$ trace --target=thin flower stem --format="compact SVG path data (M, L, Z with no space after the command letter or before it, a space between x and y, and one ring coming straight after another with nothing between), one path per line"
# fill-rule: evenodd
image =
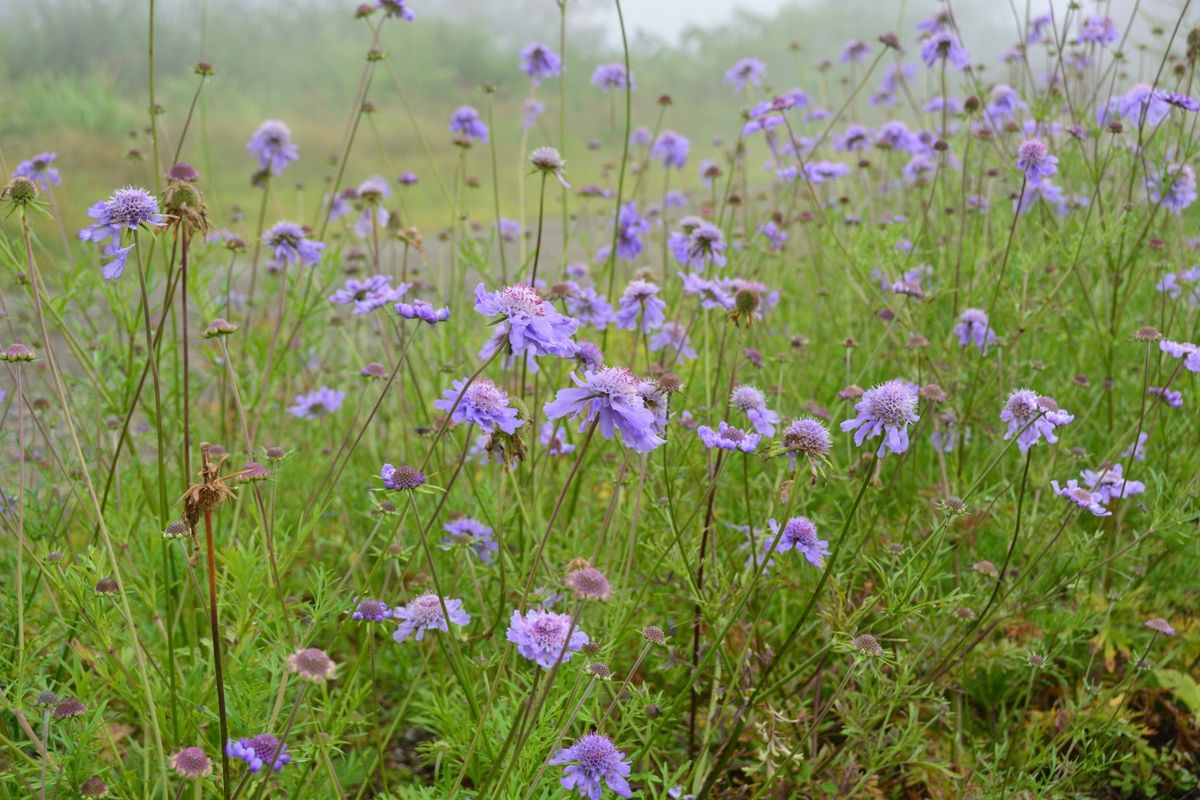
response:
M225 745L228 740L228 726L222 660L222 649L219 625L215 545L212 523L212 509L204 509L204 518L207 555L209 606L209 618L214 670L218 704L220 743L222 762L222 774L221 779L222 793L225 800L230 800L230 783L229 757Z

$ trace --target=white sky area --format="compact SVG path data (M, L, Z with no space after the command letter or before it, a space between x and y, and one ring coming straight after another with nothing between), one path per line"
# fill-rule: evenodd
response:
M699 25L703 27L715 27L732 18L735 7L759 14L772 14L795 0L707 0L623 0L622 7L627 29L631 33L639 31L656 34L673 43L678 41L680 33L689 25ZM617 26L615 11L604 15L612 18L611 37L619 41L619 30ZM884 4L892 0L879 0Z

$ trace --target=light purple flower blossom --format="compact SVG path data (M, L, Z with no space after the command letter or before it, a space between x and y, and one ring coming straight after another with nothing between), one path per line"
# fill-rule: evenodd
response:
M407 7L407 0L376 0L377 6L385 11L386 16L390 18L395 18L410 22L414 21L415 17L414 13Z
M1200 372L1200 346L1187 342L1178 342L1164 339L1159 342L1160 351L1170 356L1182 360L1185 367L1192 372Z
M636 85L634 81L628 78L624 64L615 62L598 65L593 73L590 82L605 92L615 89L624 89L628 80L631 91Z
M275 261L282 263L298 263L311 267L320 261L325 247L323 242L308 239L304 228L294 222L280 221L263 234L263 242L272 250Z
M677 354L678 360L687 361L695 359L697 354L690 342L687 327L675 321L666 321L661 329L648 339L648 347L653 353L666 349L672 350Z
M1168 115L1172 105L1157 94L1148 83L1137 83L1125 95L1119 98L1116 108L1121 116L1136 125L1140 125L1144 122L1150 126L1155 126L1161 123Z
M956 35L948 30L941 30L925 39L920 48L920 55L927 67L933 68L939 60L944 60L951 66L961 71L966 69L970 62L969 54L962 47Z
M608 367L597 370L585 370L583 381L574 373L570 374L576 386L559 390L554 400L545 404L544 409L547 419L554 420L563 417L583 417L585 423L598 415L598 429L604 438L613 439L614 430L620 430L624 445L638 452L647 452L664 443L654 430L656 420L654 411L646 407L644 400L638 390L640 380L625 367Z
M633 261L641 254L643 247L641 235L650 229L650 223L638 214L636 200L630 200L622 205L618 213L617 224L617 244L616 253L619 258L626 261ZM595 259L598 263L606 261L611 254L611 245L605 245L597 251Z
M565 300L567 308L571 315L583 324L590 325L599 330L605 329L608 325L616 320L611 305L604 296L598 293L595 289L582 287L575 285L574 290Z
M487 378L478 377L462 392L468 378L454 380L452 388L446 390L442 398L434 401L435 408L450 413L453 422L477 425L483 431L499 430L511 435L524 423L519 419L517 410L508 405L508 393ZM462 397L455 408L455 403L461 392Z
M394 289L390 286L390 279L384 275L376 275L364 280L349 278L344 287L329 297L330 301L337 304L354 304L354 314L359 315L366 314L389 303L397 302L413 284L405 283Z
M464 542L468 544L482 562L491 563L499 550L499 546L494 537L494 532L492 528L471 517L459 517L444 524L443 529L449 534L442 539L442 546L448 546L458 542Z
M959 322L955 327L954 332L959 338L960 347L966 347L969 343L973 343L981 354L986 354L988 346L996 340L996 336L990 325L987 314L983 310L975 308L968 308L961 313Z
M651 150L650 156L660 160L666 168L674 167L681 169L685 166L691 144L687 138L671 130L665 130L660 133Z
M357 604L350 617L355 620L373 622L382 622L391 618L391 609L387 604L381 601L372 599L364 599Z
M548 355L568 358L574 355L576 347L571 338L579 327L579 321L558 313L534 288L525 284L516 284L488 293L481 281L475 289L475 310L485 316L500 316L504 318L497 327L497 333L485 346L484 357L491 355L502 344L506 344L515 357Z
M1094 492L1102 504L1118 499L1144 493L1146 487L1142 481L1128 480L1124 477L1122 464L1116 463L1106 467L1101 467L1099 471L1085 470L1080 473L1085 485Z
M753 58L743 58L733 64L725 73L724 82L733 85L736 92L742 93L747 85L759 86L766 75L766 67L761 60Z
M615 318L617 328L627 330L639 330L648 333L661 327L665 319L664 310L667 304L658 296L660 290L657 284L641 280L633 280L626 287L619 301Z
M918 398L914 385L899 379L894 379L866 391L855 406L856 417L842 422L840 426L843 431L856 430L854 440L856 446L861 446L865 440L883 435L883 439L876 453L881 458L889 451L896 454L904 453L909 446L908 425L918 421L919 417L916 413Z
M230 740L226 743L226 752L228 756L243 761L252 773L258 773L270 760L273 771L278 772L292 760L286 744L281 744L278 738L268 733L263 733L251 738L243 738L236 741Z
M37 183L42 189L47 190L54 186L61 184L61 178L57 169L52 166L57 157L56 152L48 151L36 155L30 159L20 162L12 173L14 177L25 177Z
M435 630L449 633L447 615L450 622L461 627L470 622L470 616L462 607L462 600L458 598L444 598L445 614L443 610L443 600L433 593L426 593L412 600L407 605L395 607L392 611L392 617L400 622L393 634L393 639L401 644L411 636L418 641L423 640L426 632Z
M844 64L847 63L859 63L866 59L869 54L870 48L863 41L856 39L851 39L844 44L839 54L839 61Z
M1131 457L1136 461L1145 461L1145 445L1149 437L1149 433L1144 431L1139 434L1137 441L1125 449L1121 454L1121 458L1126 458Z
M1090 15L1084 19L1080 32L1075 41L1077 43L1095 43L1103 47L1116 42L1119 37L1119 32L1114 21L1109 17L1101 15Z
M562 70L562 62L560 56L547 46L539 43L532 43L523 48L520 52L521 69L531 77L535 85L546 78L560 75Z
M540 101L533 97L525 99L522 105L521 130L527 131L533 128L539 117L545 112L545 105Z
M1048 397L1039 397L1034 391L1027 389L1019 389L1011 394L1000 414L1000 420L1009 426L1003 439L1007 440L1019 433L1017 441L1020 452L1026 452L1043 438L1049 443L1057 442L1056 429L1072 422L1074 418L1071 414L1058 408L1057 404Z
M767 239L768 243L768 250L777 253L781 251L788 238L788 233L777 225L773 220L768 220L758 226L757 231Z
M1195 173L1191 165L1175 163L1165 167L1158 177L1152 176L1148 179L1149 196L1152 203L1161 203L1163 207L1177 215L1190 206L1197 198L1197 182Z
M695 274L687 273L677 273L683 282L683 292L700 298L700 304L702 309L720 309L729 310L733 308L734 299L719 283Z
M1045 140L1038 138L1030 138L1022 142L1018 149L1017 165L1024 173L1027 180L1035 184L1057 172L1058 158L1050 154Z
M1077 480L1069 480L1065 486L1060 486L1057 480L1052 480L1051 485L1056 494L1066 498L1080 508L1087 510L1095 516L1102 517L1111 515L1110 511L1104 507L1102 497L1079 485Z
M558 662L566 662L589 641L588 635L574 626L571 615L533 609L523 614L514 609L506 635L508 640L516 645L521 656L534 662L545 669L550 669Z
M260 169L276 175L281 174L290 162L298 159L298 147L292 142L290 129L284 122L277 120L265 120L247 142L247 148L258 161Z
M449 127L451 134L461 136L468 140L473 139L486 143L489 136L489 128L482 120L477 110L473 107L464 105L459 107L452 115Z
M402 317L408 319L417 319L432 325L447 321L451 315L448 307L437 309L426 301L417 299L410 303L396 303L393 308Z
M315 391L297 396L294 404L288 410L293 416L303 419L316 419L328 414L336 412L344 400L346 393L342 391L335 391L325 386Z
M560 423L554 422L546 422L541 426L539 434L539 441L551 456L561 456L574 452L575 446L567 442L565 436L565 431Z
M1166 387L1159 387L1153 386L1148 388L1148 393L1162 398L1162 401L1173 408L1181 408L1183 404L1183 397L1180 391L1170 389Z
M768 408L764 394L754 386L744 384L735 387L732 391L730 397L730 404L745 413L757 432L763 436L770 437L775 434L775 426L779 421L778 413Z
M793 549L802 554L808 562L818 567L824 567L824 558L829 555L828 541L819 539L815 524L805 516L791 517L781 529L775 518L769 519L768 524L775 536L765 538L763 545L765 551L770 551L773 545L776 553L781 553Z
M758 446L761 437L757 434L744 432L721 421L716 430L704 425L697 427L697 433L704 446L709 449L716 448L726 450L739 450L745 453L753 453Z
M129 252L134 248L133 244L122 247L122 236L125 231L136 231L144 226L161 227L166 224L165 217L160 213L157 199L146 190L130 186L116 190L108 199L92 205L88 210L88 215L97 221L87 228L80 230L78 235L81 240L107 244L102 249L103 254L114 259L102 268L102 276L108 280L115 280L123 274Z
M618 796L630 799L633 795L627 779L631 769L624 753L616 748L608 737L598 733L591 733L582 737L569 747L561 750L546 763L553 765L567 765L560 783L565 790L573 790L589 800L600 800L604 783Z

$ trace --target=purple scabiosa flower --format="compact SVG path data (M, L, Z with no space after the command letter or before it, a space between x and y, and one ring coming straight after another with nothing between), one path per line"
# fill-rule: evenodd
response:
M765 395L757 388L747 384L736 386L732 391L730 397L730 404L745 413L757 432L763 436L770 437L775 434L775 426L779 421L779 415L767 407Z
M511 435L524 423L518 416L517 410L508 405L508 393L488 378L478 377L467 387L467 378L454 380L452 388L445 390L442 398L434 401L435 408L447 412L456 423L474 424L484 431L500 430Z
M440 543L444 546L450 546L456 543L467 543L483 563L491 563L499 550L499 546L494 537L494 532L492 528L473 518L464 516L453 519L442 525L447 534Z
M1192 372L1200 372L1200 346L1187 342L1177 342L1170 340L1164 339L1159 342L1160 351L1174 358L1181 359L1185 367Z
M474 139L484 143L488 142L489 132L488 126L482 120L477 110L473 107L464 105L459 107L452 115L449 126L451 134L463 137L468 140Z
M509 218L501 217L496 224L497 233L501 241L509 243L515 242L521 237L521 227L518 222Z
M283 122L278 120L267 120L254 132L247 144L247 148L258 161L260 169L276 175L281 174L290 162L298 159L298 148L291 140L291 129Z
M920 142L902 121L893 120L880 127L876 133L874 141L875 146L899 152L913 152Z
M870 130L862 124L855 123L847 126L842 135L834 140L834 150L841 152L858 152L865 151L871 144L870 138L871 134Z
M866 59L870 50L869 46L860 40L852 39L846 42L841 49L839 55L839 61L844 64L849 63L859 63Z
M1102 467L1099 471L1085 470L1080 473L1085 485L1095 493L1102 503L1106 503L1118 499L1144 493L1146 488L1143 482L1132 480L1128 480L1124 477L1122 464L1117 463Z
M633 280L627 285L620 298L615 316L616 328L627 330L640 330L645 333L656 330L662 326L665 320L664 310L667 304L659 297L660 286L652 282L641 280Z
M402 186L413 186L419 183L419 177L414 173L410 171L405 171L396 178L397 183Z
M531 77L534 84L538 84L546 78L560 76L562 69L562 62L560 56L547 46L539 43L532 43L523 48L520 52L520 62L522 70Z
M811 462L822 460L828 457L832 446L829 429L822 421L812 417L804 417L792 421L783 431L782 444L789 457L791 468L795 468L796 457L803 456Z
M1152 203L1158 204L1177 215L1197 200L1197 184L1195 172L1190 165L1176 163L1166 166L1157 177L1151 176L1148 180L1149 196Z
M668 417L668 404L667 391L656 381L643 380L639 382L637 391L642 400L645 407L652 413L654 420L651 427L653 433L660 436L665 433Z
M1132 444L1122 452L1121 458L1127 458L1131 457L1136 461L1145 461L1145 446L1149 436L1148 432L1143 431L1139 435L1137 441Z
M719 267L724 267L727 262L725 254L726 244L721 229L709 223L701 223L693 228L686 242L685 259L680 261L686 266L690 266L696 269L702 269L709 263Z
M521 130L526 131L531 130L536 124L538 119L545 112L545 104L535 98L530 97L525 100L522 105Z
M410 22L414 21L415 16L411 9L408 9L407 0L376 0L376 5L385 11L386 16L390 18L395 18Z
M577 350L575 358L583 368L594 371L602 369L604 360L603 353L597 345L591 342L585 341L577 342Z
M1016 164L1023 172L1027 180L1035 184L1057 172L1057 157L1050 154L1045 140L1038 138L1030 138L1022 142L1018 149Z
M565 582L576 599L608 601L611 596L611 586L606 576L597 568L590 566L585 566L569 572Z
M189 780L195 780L210 775L212 771L212 764L211 760L201 747L192 746L183 749L172 755L170 762L172 769L179 775Z
M277 223L264 233L263 242L272 250L275 261L282 264L297 263L312 267L321 259L325 246L322 242L311 240L306 237L306 230L299 224L287 221L282 221Z
M669 168L673 167L681 169L685 166L691 144L687 138L671 130L664 130L660 134L651 149L650 157L660 160L665 167Z
M568 791L575 790L580 796L594 800L600 800L604 783L618 796L628 798L633 796L627 778L632 770L623 752L617 749L608 737L598 733L591 733L582 737L569 747L561 750L547 762L552 765L567 765L559 784Z
M13 171L13 177L25 177L37 183L42 189L47 190L54 186L61 184L61 178L57 168L51 166L58 156L55 152L50 151L41 153L27 160L20 162Z
M444 602L437 594L428 593L415 598L406 605L394 607L392 617L400 622L392 638L398 643L402 643L411 637L418 641L424 640L425 632L435 630L449 633L448 621L460 627L470 623L470 616L462 607L462 600L458 598L445 598ZM445 609L443 613L443 601Z
M1065 486L1060 486L1057 480L1052 480L1051 484L1055 493L1066 498L1080 508L1084 509L1096 516L1101 517L1112 515L1110 511L1104 507L1102 496L1080 486L1076 480L1069 480Z
M699 297L701 309L718 309L729 310L733 308L734 302L733 297L718 283L695 274L685 273L677 273L683 282L683 293Z
M383 275L376 275L364 280L349 278L344 287L330 296L329 300L336 304L354 304L354 314L359 315L366 314L389 303L397 301L411 288L411 284L405 283L394 289L390 286L390 279Z
M616 320L611 305L604 296L598 293L595 289L576 286L574 292L565 298L566 307L572 317L577 319L583 324L590 325L598 330L602 330Z
M883 435L883 439L876 453L881 458L889 451L896 454L904 453L909 446L908 425L920 420L916 412L918 396L913 385L900 379L893 379L864 392L861 398L855 405L856 417L842 422L840 426L843 431L856 430L854 441L856 446L861 446L864 440Z
M777 253L781 251L788 238L788 233L777 225L773 220L769 220L758 226L757 231L766 238L768 250Z
M1001 127L1005 121L1013 119L1018 112L1025 111L1028 107L1017 91L1007 84L998 84L991 90L989 102L985 110L988 122L995 127Z
M635 82L629 79L624 64L614 62L598 65L594 71L590 80L593 85L606 92L615 89L624 89L628 81L630 90L635 88Z
M566 441L564 428L557 422L546 422L541 426L539 434L539 441L551 456L561 456L574 452L575 446Z
M996 340L996 336L990 325L987 314L983 310L975 308L968 308L963 311L953 332L958 336L960 347L965 347L969 344L973 343L981 354L986 354L988 346Z
M404 491L416 489L424 484L426 480L423 472L409 465L402 465L397 468L387 462L381 467L380 476L386 489Z
M697 358L697 353L691 345L687 329L684 325L673 321L666 321L661 329L648 339L649 350L656 352L667 349L676 352L677 360L688 361Z
M569 661L573 653L581 649L589 640L588 635L574 626L572 616L533 608L523 615L514 609L507 632L507 639L516 645L521 656L534 662L546 669L552 668L556 663Z
M759 86L766 75L766 65L761 61L754 58L743 58L733 64L725 73L724 82L733 85L736 92L742 93L747 85Z
M569 358L575 354L576 347L571 338L579 327L579 321L561 314L532 287L525 284L510 285L494 292L487 292L482 282L476 286L474 308L480 314L490 317L499 316L503 318L497 326L497 332L485 347L482 357L490 356L499 346L506 345L514 356L537 356L548 355Z
M622 205L618 213L617 224L617 239L616 256L625 261L633 261L641 254L643 247L641 235L650 229L650 223L638 214L636 200L630 200ZM607 261L611 253L611 245L605 245L598 250L595 260L599 262Z
M1140 125L1144 121L1146 125L1155 126L1161 123L1168 115L1172 106L1167 101L1157 94L1148 83L1138 83L1119 99L1116 108L1121 117L1131 121L1134 125Z
M849 173L850 169L847 165L837 162L826 160L810 161L804 164L804 173L808 181L815 185L820 185Z
M823 567L825 557L829 554L828 541L818 539L816 525L805 516L791 517L782 528L774 518L768 520L768 525L775 536L764 539L764 550L769 551L773 546L777 554L793 549L802 554L808 562L818 567Z
M716 430L704 425L697 427L697 433L704 446L709 449L738 450L745 453L753 453L760 442L760 435L753 433L747 433L731 426L721 420Z
M1027 31L1026 38L1026 44L1036 44L1044 39L1046 30L1052 28L1053 18L1051 14L1042 14L1030 21Z
M949 30L941 30L926 38L920 48L920 55L927 67L932 68L940 61L944 61L953 67L961 71L966 69L970 62L969 54L962 47L957 36Z
M336 664L324 651L318 648L306 648L298 650L290 655L287 660L287 669L302 679L313 683L322 684L334 677L336 670Z
M607 367L596 370L585 370L583 381L573 372L571 376L576 385L558 391L554 400L545 404L544 411L548 420L583 416L585 423L598 415L598 429L603 437L613 439L614 430L620 430L624 445L638 452L647 452L664 443L654 431L656 421L654 411L648 408L638 390L640 380L625 367Z
M393 308L400 316L406 319L416 319L432 325L448 320L450 316L449 308L445 307L439 309L435 308L425 300L415 300L411 303L396 303Z
M98 202L88 209L88 215L97 221L87 228L80 230L78 235L81 240L107 244L101 249L104 255L112 257L112 261L102 267L102 276L108 280L115 280L123 274L128 254L133 248L133 244L121 248L123 231L136 231L145 226L162 227L167 222L160 212L157 199L145 189L129 186L117 190L106 200Z
M1114 21L1109 17L1101 15L1091 15L1085 18L1075 41L1077 43L1094 43L1104 47L1117 41L1119 37L1119 32Z
M1164 636L1171 637L1175 636L1177 632L1175 628L1164 618L1156 617L1148 620L1144 623L1144 627Z
M267 733L263 733L251 738L243 738L236 741L230 740L226 743L226 753L231 757L243 761L252 773L258 773L269 761L274 772L280 772L285 765L292 760L286 744L281 743L277 737Z
M1007 440L1018 434L1018 447L1021 452L1026 452L1042 438L1048 443L1054 443L1058 440L1055 430L1072 422L1074 417L1065 411L1061 410L1051 398L1038 396L1034 391L1027 389L1019 389L1011 394L1000 414L1000 420L1009 425L1003 439Z
M316 419L337 411L340 407L345 397L346 393L342 391L336 391L327 387L322 387L315 391L297 396L295 402L288 410L293 416L303 419Z
M1159 397L1169 406L1177 409L1182 407L1183 403L1183 397L1181 392L1164 387L1151 386L1147 390L1149 394Z
M366 599L359 602L352 613L351 618L355 620L371 622L382 622L391 618L391 610L389 606L382 601L373 599Z

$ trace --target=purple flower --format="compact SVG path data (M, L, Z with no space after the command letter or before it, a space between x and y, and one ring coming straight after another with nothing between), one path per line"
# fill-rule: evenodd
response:
M290 162L298 159L298 148L291 140L291 131L284 122L277 120L267 120L254 132L247 144L247 148L258 161L260 169L276 175L281 174Z
M1151 126L1158 125L1170 112L1171 104L1157 94L1148 83L1138 83L1127 93L1119 99L1116 108L1120 115L1136 124L1141 124L1144 118L1145 123Z
M497 222L496 226L498 235L501 240L509 243L517 241L521 234L521 225L516 221L502 216Z
M535 85L540 83L543 79L560 75L562 70L562 62L558 54L546 45L538 43L526 45L520 52L521 69L531 77Z
M903 122L894 119L880 127L875 136L874 144L883 148L901 152L912 152L919 142L918 138L911 132Z
M415 300L411 303L396 303L393 308L402 317L408 319L418 319L431 325L446 321L451 316L447 306L436 310L429 302L422 300Z
M382 622L391 618L391 610L387 604L381 601L372 599L366 599L359 602L352 613L351 618L355 620L374 622Z
M686 163L690 147L689 139L670 130L664 130L658 137L651 149L650 156L660 160L666 168L674 167L682 169Z
M598 294L595 289L580 287L576 285L573 292L565 300L567 308L571 315L582 323L590 325L598 330L603 330L615 319L611 305L603 295Z
M927 67L933 68L939 60L943 60L960 71L964 70L969 66L970 58L968 53L962 47L956 35L948 30L941 30L926 38L920 47L920 55Z
M1000 420L1009 425L1003 439L1007 440L1019 432L1018 447L1021 452L1026 452L1043 437L1048 444L1057 442L1056 429L1072 422L1074 417L1065 411L1059 409L1057 405L1051 398L1038 396L1034 391L1027 389L1020 389L1011 394L1000 414Z
M699 297L701 309L720 309L729 310L733 308L733 297L718 283L695 274L683 273L677 273L683 282L683 291L687 294Z
M593 73L590 82L595 86L606 92L613 89L625 89L628 77L624 64L615 62L598 65ZM630 89L634 88L635 84L632 80L628 80Z
M788 233L771 220L758 225L757 231L767 239L768 243L768 249L773 252L780 252L788 238Z
M660 290L657 284L641 280L633 280L626 287L618 303L618 307L615 317L616 326L620 329L629 330L639 330L648 333L661 327L665 319L664 310L667 304L657 296ZM640 327L638 322L640 317Z
M423 472L409 465L403 465L396 467L389 463L385 463L381 468L380 475L386 489L401 491L407 491L419 488L427 481Z
M1115 23L1111 18L1101 15L1091 15L1085 18L1075 43L1095 43L1104 47L1117 41L1119 34Z
M416 18L414 14L407 6L407 0L376 0L377 6L385 11L386 16L390 18L396 18L411 22Z
M1126 450L1122 452L1121 458L1126 458L1131 457L1138 461L1145 461L1145 445L1149 436L1148 432L1143 431L1139 435L1137 441L1129 446Z
M299 263L309 267L314 266L321 258L326 244L306 238L305 229L293 222L280 221L264 233L263 242L272 249L274 258L278 263Z
M794 419L783 431L782 444L788 455L791 468L794 469L797 456L803 456L811 462L826 459L831 451L832 443L828 427L820 420L810 417Z
M1027 110L1027 106L1017 91L1007 84L997 84L991 91L990 100L986 110L987 119L992 126L1000 127L1006 121L1014 118L1018 112Z
M327 414L336 412L340 407L345 397L346 392L333 390L327 387L323 387L310 393L297 396L294 404L288 410L293 416L303 419L317 419Z
M577 343L576 361L586 369L594 370L602 369L604 360L603 353L599 347L592 342L582 341Z
M608 367L597 370L585 370L583 381L574 373L570 374L576 386L559 390L554 400L545 404L544 411L549 421L564 417L584 417L585 422L598 415L598 429L605 438L612 439L615 430L620 430L624 444L638 452L648 452L664 442L654 431L656 419L653 410L647 408L644 399L638 391L640 380L625 367Z
M567 765L560 781L563 788L569 791L573 789L581 796L593 800L600 800L602 792L602 781L618 796L628 798L633 796L627 778L631 770L624 753L616 748L608 737L598 733L591 733L580 738L570 747L561 750L547 762L552 765Z
M53 186L62 184L58 170L52 166L57 157L56 152L49 151L41 153L28 160L20 162L12 173L14 177L25 177L35 182L43 189L49 189Z
M702 270L709 263L723 268L727 262L725 254L726 246L721 229L707 222L702 222L693 227L682 244L681 252L676 252L675 257L682 265Z
M519 419L517 410L509 406L507 392L488 379L481 377L471 383L464 393L463 388L467 382L466 378L455 380L452 388L446 390L441 399L433 401L435 408L450 413L453 422L478 425L482 431L491 431L497 429L511 435L524 423ZM458 401L461 392L463 397Z
M745 453L753 453L760 442L760 436L753 433L747 433L731 426L721 420L716 431L704 425L697 427L697 434L705 446L710 449L715 448L727 450L739 450Z
M390 279L383 275L376 275L364 280L352 278L348 279L344 288L338 290L328 299L335 304L354 304L354 314L361 315L398 300L411 288L411 284L405 283L394 289L390 286Z
M523 101L522 107L521 128L524 132L533 128L539 118L545 110L544 104L535 98L530 97Z
M423 640L426 632L433 630L449 632L447 621L462 627L470 622L470 615L462 609L462 600L458 598L445 598L444 602L437 594L428 593L411 600L406 606L397 606L392 611L392 617L400 622L393 634L393 639L401 644L411 636L418 641ZM443 601L445 609L443 614Z
M960 347L964 347L973 342L981 354L986 354L988 346L996 340L996 336L991 328L987 314L983 310L975 308L968 308L961 313L959 323L955 326L954 331L959 338Z
M858 63L864 61L869 54L870 48L863 42L856 39L851 39L844 44L839 54L839 59L840 63Z
M558 313L534 288L526 284L516 284L488 293L481 281L475 289L475 310L485 316L500 316L504 318L497 327L497 332L485 347L484 357L491 355L496 348L506 343L514 356L536 356L549 355L569 358L575 354L576 346L571 338L579 327L579 321Z
M814 566L823 567L825 557L829 554L828 541L819 539L815 524L805 516L791 517L781 529L775 518L769 519L768 524L775 537L764 539L763 549L769 552L774 545L775 552L780 553L793 549L800 553ZM774 543L778 538L778 545Z
M759 86L766 75L766 68L762 61L754 58L743 58L732 65L725 73L724 82L733 85L736 92L742 93L747 85Z
M909 446L908 425L920 420L916 412L918 396L913 385L900 379L894 379L866 391L855 405L856 417L842 422L840 426L843 431L856 430L854 441L856 446L861 446L864 440L884 435L876 454L881 457L888 451L897 454L905 452Z
M617 224L617 244L616 253L619 258L626 261L633 261L641 254L643 247L641 235L650 229L650 223L637 214L637 200L631 200L622 205L618 213ZM611 253L611 248L608 244L598 250L595 260L600 263L607 260Z
M1085 485L1094 492L1103 504L1108 502L1133 495L1144 493L1146 488L1143 482L1132 480L1128 480L1124 477L1122 464L1117 463L1102 468L1098 471L1085 470L1080 473Z
M523 615L517 610L513 611L506 638L517 646L519 654L546 669L552 668L556 663L569 661L573 653L581 649L589 640L588 635L574 626L571 616L533 608Z
M1053 19L1051 14L1043 14L1030 21L1027 33L1026 40L1026 44L1035 44L1041 41L1047 28L1052 28Z
M1164 339L1159 342L1160 350L1169 356L1183 360L1184 365L1190 372L1200 372L1200 346L1186 342L1178 342Z
M277 737L264 733L251 738L243 738L236 741L230 740L226 742L226 753L231 757L243 761L252 773L257 773L270 761L275 772L279 772L291 759L287 745L281 743Z
M1148 393L1162 398L1163 402L1172 407L1177 409L1182 407L1183 403L1183 397L1181 392L1176 390L1172 390L1166 387L1159 387L1153 386L1148 388Z
M1190 165L1174 163L1164 168L1160 177L1152 177L1148 179L1150 201L1154 203L1161 203L1163 207L1177 215L1192 204L1197 198L1197 184L1195 172Z
M167 222L159 210L157 199L146 190L130 186L116 190L108 200L98 202L88 209L88 215L97 221L90 226L79 231L80 240L107 243L102 249L104 255L112 257L112 261L102 267L102 276L108 280L115 280L123 274L127 258L134 245L121 247L123 231L136 231L144 226L161 227Z
M1035 184L1057 172L1058 157L1049 154L1048 147L1044 139L1036 138L1030 138L1022 142L1018 149L1017 165L1024 173L1027 180Z
M473 107L464 105L459 107L452 115L449 127L451 134L460 136L468 140L473 139L486 143L489 136L488 126L483 122L477 110Z
M679 360L687 361L697 358L697 353L691 345L686 327L678 322L667 321L657 333L648 339L648 347L653 353L666 349L673 350L677 355Z
M539 442L545 447L551 456L560 456L574 452L575 446L566 441L564 428L558 423L554 422L546 422L541 426L539 434Z
M443 529L449 534L442 539L442 546L449 546L460 542L468 544L483 563L491 563L499 550L499 546L494 537L494 530L472 517L459 517L444 524Z
M757 432L763 436L770 437L775 434L775 426L779 421L779 415L767 407L764 394L754 386L744 384L736 387L732 390L730 397L731 405L743 411L751 422Z
M420 182L417 175L410 171L405 171L398 176L396 180L399 185L404 186L413 186Z
M1069 480L1065 487L1060 486L1057 480L1052 480L1051 484L1056 494L1068 499L1078 507L1087 510L1097 517L1110 516L1111 512L1104 507L1102 497L1098 494L1091 492L1087 489L1080 486L1076 480Z

